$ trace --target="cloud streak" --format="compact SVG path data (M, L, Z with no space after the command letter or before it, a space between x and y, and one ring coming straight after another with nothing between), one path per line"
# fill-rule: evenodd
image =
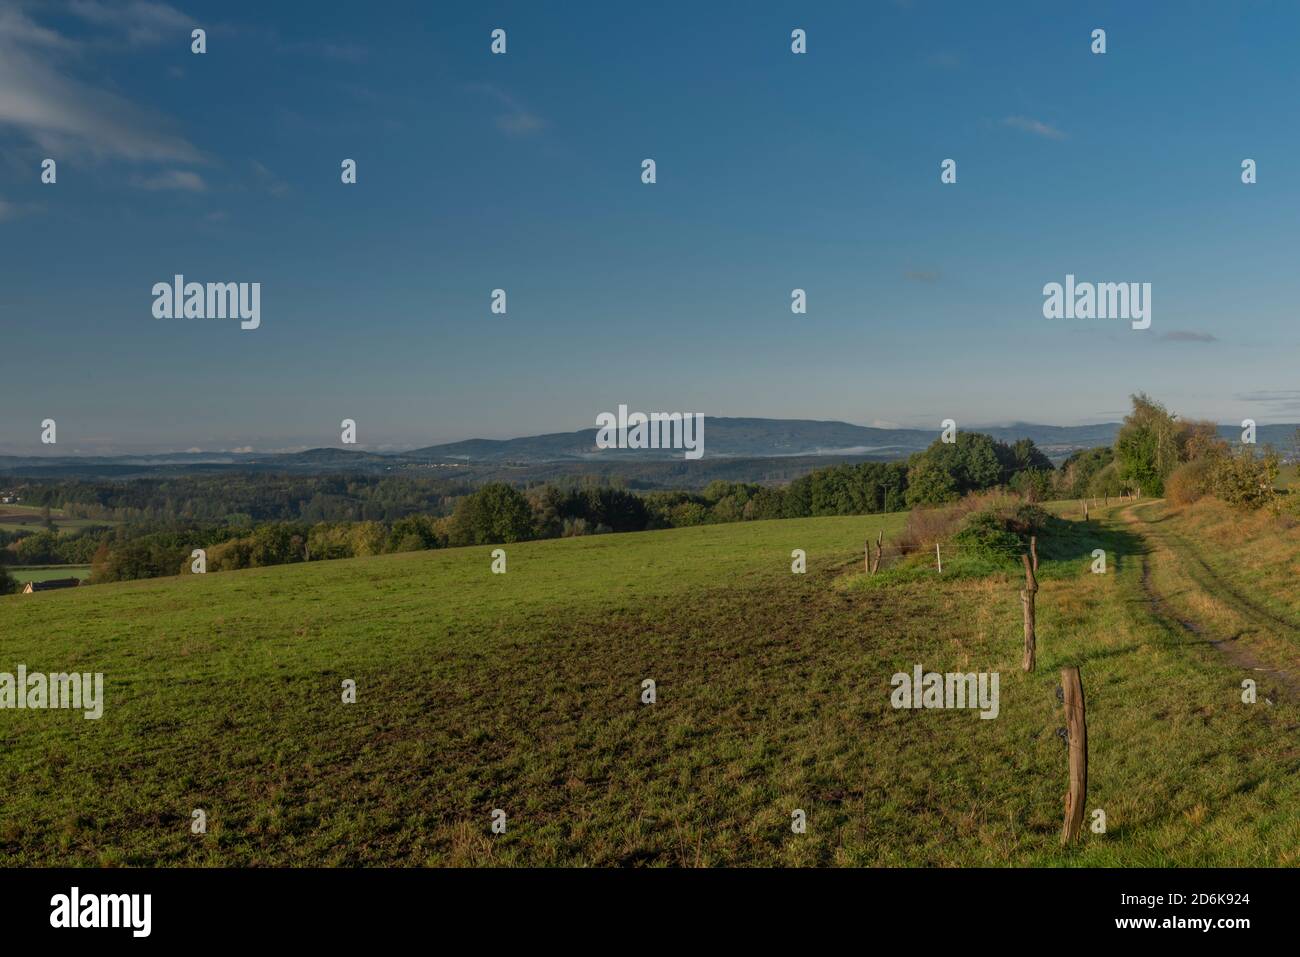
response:
M60 51L72 51L76 45L53 31L40 27L17 11L7 8L0 17L0 128L14 130L52 156L84 155L138 161L198 163L204 160L202 153L183 136L172 130L166 119L139 107L117 94L83 82L56 65Z
M204 192L208 188L201 176L194 172L179 170L166 170L156 175L148 177L137 177L132 183L139 188L149 190L174 190L196 192Z
M72 0L68 8L72 14L93 25L107 29L124 40L127 46L134 48L159 44L170 38L188 43L191 30L200 25L193 18L166 4L141 0L133 0L127 4L110 5L97 0Z
M1179 330L1174 330L1163 333L1160 337L1161 341L1176 342L1188 342L1207 343L1219 341L1213 334Z
M1054 140L1062 140L1066 138L1066 134L1062 131L1038 120L1022 116L1010 116L1003 119L1002 125L1021 130L1043 138Z
M539 132L548 126L546 121L540 116L530 111L514 97L494 85L481 83L470 85L469 90L492 97L505 108L507 111L495 117L494 123L500 131L510 136L521 137Z

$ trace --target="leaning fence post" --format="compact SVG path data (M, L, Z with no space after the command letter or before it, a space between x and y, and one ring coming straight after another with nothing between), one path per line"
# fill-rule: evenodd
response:
M876 554L874 563L871 569L872 574L879 570L882 557L882 550L883 530L879 530L876 542Z
M1087 734L1084 695L1078 667L1062 668L1061 677L1066 715L1069 756L1069 788L1065 796L1063 829L1061 840L1062 846L1076 842L1081 834L1087 794Z
M1031 538L1031 548L1033 552L1032 562L1029 554L1022 553L1022 559L1025 571L1026 581L1025 587L1021 592L1023 615L1024 643L1024 652L1022 664L1023 670L1027 672L1034 671L1036 664L1036 621L1035 596L1038 586L1035 573L1037 565L1036 540Z
M942 572L942 564L940 548L940 544L936 541L936 557L938 569L938 573L941 574Z

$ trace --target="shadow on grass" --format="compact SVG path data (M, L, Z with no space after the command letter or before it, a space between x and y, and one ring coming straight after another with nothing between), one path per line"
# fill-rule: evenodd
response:
M1105 553L1107 575L1125 570L1127 561L1150 553L1150 547L1141 536L1125 528L1095 522L1069 521L1052 517L1038 535L1039 577L1069 577L1081 566L1091 571L1095 558L1094 551L1101 548Z

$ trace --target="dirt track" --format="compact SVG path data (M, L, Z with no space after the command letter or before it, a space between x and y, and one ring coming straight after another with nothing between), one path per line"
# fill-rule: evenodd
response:
M1204 624L1173 610L1169 601L1155 586L1151 572L1153 562L1180 562L1187 571L1196 588L1225 604L1252 627L1264 632L1281 630L1300 633L1300 624L1285 619L1242 593L1220 577L1205 561L1177 537L1159 528L1137 511L1160 500L1146 500L1126 507L1119 513L1132 530L1146 542L1149 551L1142 556L1142 588L1150 604L1153 615L1174 624L1197 640L1210 644L1235 665L1245 670L1258 673L1261 698L1270 692L1264 684L1275 685L1290 700L1300 700L1300 676L1293 671L1269 667L1245 644L1238 640L1240 635L1216 635Z

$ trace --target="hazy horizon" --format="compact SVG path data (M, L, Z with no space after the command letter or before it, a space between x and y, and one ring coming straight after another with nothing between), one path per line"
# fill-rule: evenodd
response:
M440 442L418 442L403 445L381 446L360 441L346 445L336 439L313 444L304 442L296 444L267 442L262 443L193 445L181 447L124 447L102 446L78 447L62 439L55 445L33 444L27 447L0 446L0 457L138 456L187 454L228 455L250 454L255 455L291 454L317 449L334 449L364 453L395 454L430 447L478 440L503 441L553 435L567 435L595 429L595 425L584 425L572 429L554 428L534 433L521 433L501 436L467 435ZM706 414L705 419L763 419L769 421L837 423L862 428L888 430L910 430L940 434L942 428L936 423L910 425L891 422L867 424L843 420L756 416L714 416ZM1089 422L1063 424L1050 422L1009 420L958 424L961 431L978 431L991 429L1032 428L1086 428L1120 424L1120 417ZM1298 421L1257 423L1270 426L1300 427ZM1213 419L1221 428L1236 429L1240 423ZM850 454L850 450L826 449L821 454Z

